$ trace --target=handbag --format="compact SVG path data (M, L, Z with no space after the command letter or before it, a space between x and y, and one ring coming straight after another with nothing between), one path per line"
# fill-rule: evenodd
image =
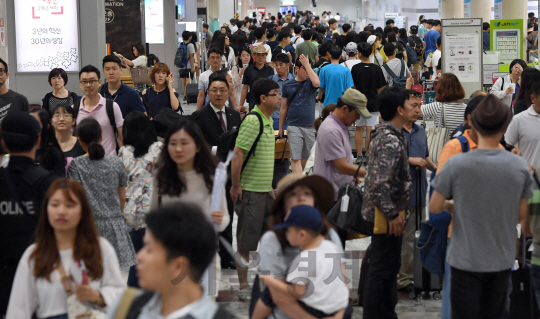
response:
M275 152L274 159L278 160L279 158L283 163L284 159L290 159L291 155L289 147L289 142L287 136L286 137L287 132L285 130L283 138L279 138L278 133L278 131L274 131L275 136L276 140L275 145Z
M441 152L445 144L448 142L450 133L446 126L446 113L445 104L443 103L440 116L439 127L434 127L428 128L427 136L428 144L428 148L430 157L435 164L438 164L438 159Z
M132 78L133 84L139 84L137 85L147 84L151 82L150 79L150 74L151 68L147 67L138 67L136 68L130 68L130 73Z
M375 206L375 213L373 227L373 234L377 234L378 235L383 234L387 234L388 232L388 221L385 215L381 212L379 208ZM399 215L404 219L405 219L405 210L401 210L403 211L399 211Z
M83 303L84 302L79 301L75 293L72 289L71 283L72 279L71 275L67 275L60 260L58 269L60 273L60 276L62 284L67 296L67 313L69 319L101 319L105 317L103 313L92 309Z
M338 200L331 209L327 212L327 220L340 229L369 236L373 234L373 223L366 221L362 215L363 197L363 189L355 185L355 180L361 167L359 166L351 182L343 184L338 191Z

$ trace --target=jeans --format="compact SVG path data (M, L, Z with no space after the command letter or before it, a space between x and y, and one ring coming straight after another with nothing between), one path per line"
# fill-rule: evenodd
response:
M451 267L451 292L452 318L457 319L477 319L481 318L490 319L497 319L502 317L505 312L508 290L508 284L511 273L510 269L497 272L474 272L466 271Z
M144 244L145 228L141 228L141 229L133 231L132 229L129 234L135 250L135 252L137 252L142 248ZM130 267L129 272L127 284L130 287L140 288L138 283L138 279L136 273L136 265Z
M531 265L530 273L531 275L531 283L534 289L534 291L536 299L538 305L540 305L540 266L536 265Z
M452 315L451 308L451 268L449 264L445 261L445 272L443 277L442 304L442 310L441 319L452 319L451 313ZM447 247L449 247L450 239L449 237L447 240Z
M363 319L375 319L398 318L395 309L397 302L397 276L399 272L401 264L401 256L402 236L384 235L372 235L370 264L368 272L368 276L364 292L363 309Z

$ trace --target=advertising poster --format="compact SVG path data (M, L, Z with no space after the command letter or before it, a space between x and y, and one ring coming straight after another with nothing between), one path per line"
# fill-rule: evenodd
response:
M502 0L494 0L494 19L502 19Z
M49 1L37 0L25 0L23 1L14 1L15 9L16 46L17 54L17 72L49 72L54 68L62 68L67 71L79 71L79 52L78 19L77 0L53 0Z
M461 82L480 82L480 66L478 63L479 58L482 53L478 44L479 42L479 35L475 33L471 33L469 34L446 34L445 43L446 48L445 51L446 53L443 59L443 61L448 71L455 74Z
M132 60L133 58L131 50L134 43L143 42L142 39L143 34L141 29L142 17L140 8L141 6L140 0L105 0L105 15L106 41L110 46L110 53L116 52Z
M523 54L522 31L524 21L520 19L507 19L503 20L490 20L490 42L492 51L499 52L500 56L500 63L508 64L515 59L523 59Z
M164 31L163 14L164 16L163 7L163 0L144 0L145 6L145 26L146 42L151 43L164 43Z
M471 0L464 0L464 18L470 18L471 16Z

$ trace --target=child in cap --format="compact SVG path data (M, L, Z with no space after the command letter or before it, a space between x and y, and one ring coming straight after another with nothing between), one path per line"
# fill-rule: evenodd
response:
M342 318L350 318L352 311L348 305L349 291L345 281L345 277L338 247L330 241L324 239L321 234L324 224L323 218L317 208L311 206L299 205L291 209L286 217L284 223L276 225L274 229L286 229L286 238L290 245L302 248L302 252L294 258L285 281L269 275L260 275L260 278L269 289L272 298L265 298L264 294L261 299L266 306L264 310L260 302L254 311L253 318L266 318L275 306L271 299L276 298L283 300L295 300L309 313L317 318L331 317L340 312L344 314Z

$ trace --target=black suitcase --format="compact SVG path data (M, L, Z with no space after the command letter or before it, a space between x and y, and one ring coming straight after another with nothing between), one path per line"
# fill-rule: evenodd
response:
M410 292L409 297L412 299L416 299L419 294L425 299L429 299L431 297L429 293L433 291L433 299L437 300L441 300L442 278L429 272L423 267L419 251L417 247L417 243L420 235L421 215L421 205L417 205L421 202L421 194L422 190L421 183L421 175L420 172L417 176L416 185L417 202L416 208L417 208L415 221L416 229L414 241L414 269L413 274L414 290Z
M198 84L197 83L193 83L191 84L187 84L186 87L187 104L193 103L197 103L198 94L199 94Z
M533 287L531 283L530 270L530 256L528 256L528 249L531 243L525 240L524 236L522 234L520 242L521 250L518 259L519 265L519 269L512 271L511 277L512 283L512 291L510 295L510 306L509 319L523 319L540 318L540 313L537 304Z
M362 259L360 276L359 280L358 293L358 307L362 307L363 305L363 299L365 291L366 282L368 277L368 273L370 260L371 250L371 243L366 250L365 255L366 256Z

